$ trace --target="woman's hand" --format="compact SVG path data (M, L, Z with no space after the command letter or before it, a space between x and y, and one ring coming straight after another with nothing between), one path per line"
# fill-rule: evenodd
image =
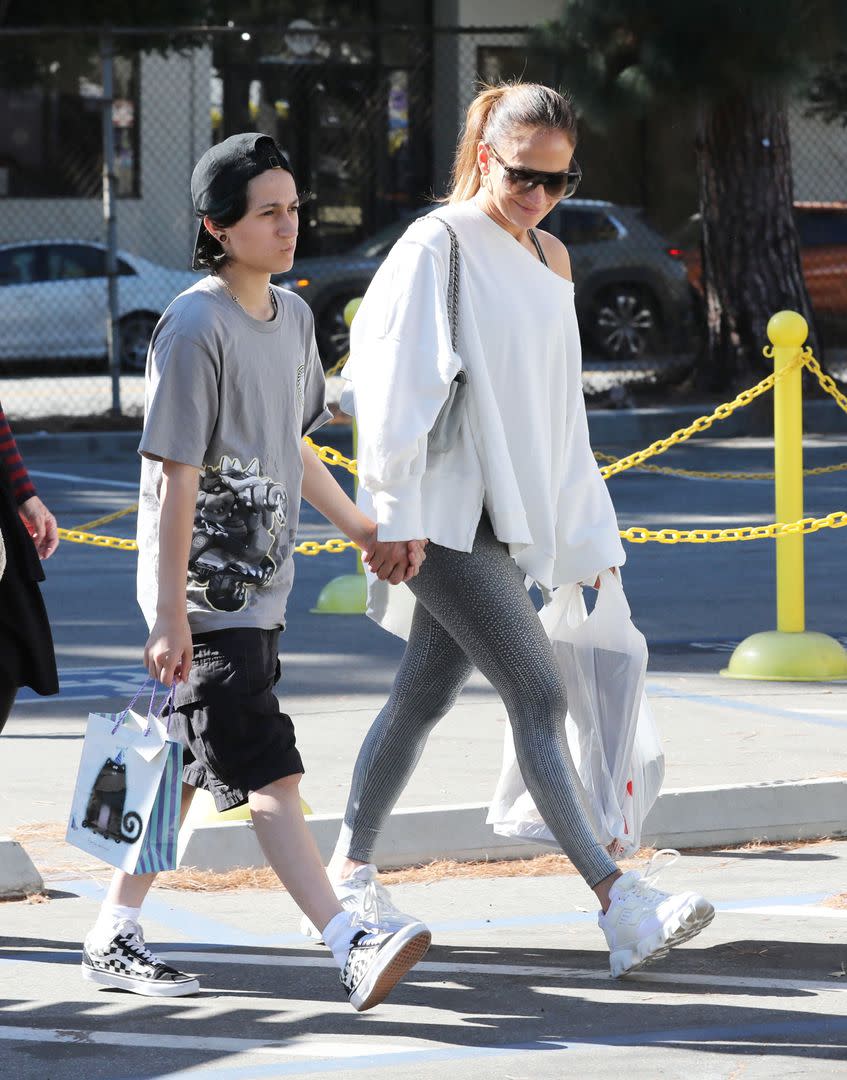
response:
M428 542L427 538L418 540L409 541L407 545L408 550L409 568L405 580L407 581L418 574L421 566L426 558L426 553L425 549Z
M598 576L592 588L598 589L600 588L601 580L599 576ZM608 571L617 576L618 574L618 567L610 567Z
M417 574L424 559L426 540L414 540L410 541L375 541L370 550L365 552L364 557L366 563L379 580L387 581L391 584L397 584L409 580Z
M170 686L175 682L183 682L187 681L193 658L193 642L187 614L179 615L162 615L158 616L144 649L144 662L150 675L166 686Z
M59 543L56 520L38 496L32 496L20 505L19 512L21 518L35 545L39 557L44 560L50 557L55 551Z

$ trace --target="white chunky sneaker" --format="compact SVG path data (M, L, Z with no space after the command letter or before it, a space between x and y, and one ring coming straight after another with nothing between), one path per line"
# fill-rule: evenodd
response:
M365 1011L380 1003L409 970L427 953L431 940L430 930L421 922L411 922L392 932L381 927L365 927L357 932L352 941L340 979L348 995L348 999L356 1011Z
M117 987L146 997L172 997L189 995L199 991L199 981L194 977L183 973L159 960L146 946L141 928L137 922L127 919L117 925L110 940L101 941L91 932L84 942L81 968L83 979L104 986Z
M377 879L378 870L374 864L367 864L357 868L351 877L340 883L333 883L334 890L343 910L355 913L361 923L389 930L397 930L406 925L419 922L412 916L401 912L392 902L389 892ZM304 915L300 925L301 933L313 939L318 943L322 941L321 931Z
M653 856L644 875L636 871L629 871L616 880L610 891L611 904L607 912L598 915L598 922L605 935L610 951L610 964L612 977L620 977L666 955L671 948L691 939L711 922L715 914L713 906L703 897L693 892L669 894L655 888L653 884L658 873L679 857L679 853L671 849L663 849ZM661 858L665 860L662 865L655 865Z

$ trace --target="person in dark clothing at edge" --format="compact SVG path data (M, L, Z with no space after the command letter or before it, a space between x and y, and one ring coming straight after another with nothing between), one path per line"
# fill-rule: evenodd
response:
M1 404L0 405L0 532L5 553L5 568L0 579L0 733L5 725L20 687L29 686L37 693L44 696L57 694L59 689L52 637L39 585L45 577L40 561L49 558L59 545L56 520L39 497L24 465Z

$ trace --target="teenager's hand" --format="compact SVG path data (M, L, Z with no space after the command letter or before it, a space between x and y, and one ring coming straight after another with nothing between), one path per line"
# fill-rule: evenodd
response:
M193 660L193 643L187 615L183 614L179 616L159 616L152 629L144 650L144 662L150 675L166 686L170 686L175 682L186 682Z
M409 541L376 541L365 561L371 570L380 580L387 581L391 584L398 584L404 581L409 568Z
M20 505L19 514L26 528L33 540L39 557L44 560L50 557L56 549L59 543L57 529L57 524L55 518L38 496L32 496Z
M378 527L376 522L366 518L367 525L363 527L362 536L350 536L351 540L358 544L362 551L362 559L368 565L377 545Z
M425 549L428 542L426 539L409 541L407 545L407 553L409 564L404 580L407 581L418 574L420 568L426 557Z

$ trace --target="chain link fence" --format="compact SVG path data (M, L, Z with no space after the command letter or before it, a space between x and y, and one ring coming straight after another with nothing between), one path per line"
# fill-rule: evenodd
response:
M458 132L479 78L491 81L513 77L556 82L548 61L527 51L527 27L318 27L299 19L284 28L228 27L218 32L3 33L0 39L0 322L0 400L17 426L70 426L118 415L136 424L143 405L143 370L150 333L167 303L199 277L188 269L197 225L188 193L191 169L206 148L235 131L260 130L272 135L290 157L301 188L314 194L303 213L296 265L282 283L301 294L314 310L321 355L329 368L347 351L344 305L361 292L412 216L426 211L446 187ZM638 383L668 383L687 374L697 354L699 256L695 162L691 119L665 113L601 133L583 127L577 153L585 178L577 197L561 205L544 224L568 244L573 264L585 353L585 391L599 400L623 400ZM847 202L843 201L847 132L845 125L809 113L808 102L797 100L790 111L796 194L805 273L832 371L847 353ZM115 339L108 367L109 280L114 282ZM110 278L109 221L116 235L115 264Z

